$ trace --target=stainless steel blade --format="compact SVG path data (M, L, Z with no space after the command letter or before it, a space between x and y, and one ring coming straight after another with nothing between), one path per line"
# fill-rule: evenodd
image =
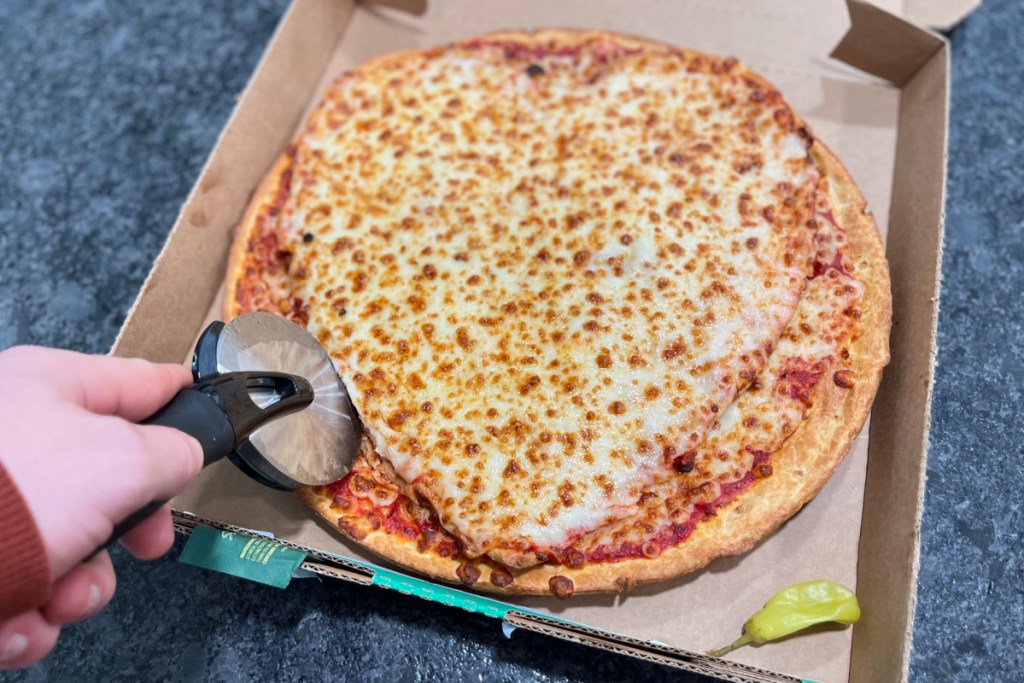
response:
M309 407L271 422L252 434L248 439L269 462L295 481L311 485L322 485L341 479L347 472L359 450L360 432L357 414L327 352L309 332L280 316L259 312L240 316L229 323L220 334L217 345L218 371L264 370L290 373L306 378L314 388L314 401ZM253 396L255 402L273 398Z

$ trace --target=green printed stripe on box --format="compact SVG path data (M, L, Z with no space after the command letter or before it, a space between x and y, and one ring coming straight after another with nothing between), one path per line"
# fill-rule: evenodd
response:
M582 626L576 622L554 615L497 600L406 575L400 572L383 568L374 564L335 555L340 560L365 568L373 573L371 584L408 594L502 620L512 611L558 622L573 626Z
M198 524L193 530L179 558L182 562L244 578L280 588L287 587L295 570L306 559L306 554L272 540L252 537L227 531L221 531Z
M401 592L499 619L503 619L512 606L503 602L404 575L398 572L372 566L374 573L372 584Z

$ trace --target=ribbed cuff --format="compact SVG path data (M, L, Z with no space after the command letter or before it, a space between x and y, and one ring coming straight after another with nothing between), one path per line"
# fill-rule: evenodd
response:
M35 522L22 495L4 467L0 462L0 622L46 603L51 591L50 573L44 545Z

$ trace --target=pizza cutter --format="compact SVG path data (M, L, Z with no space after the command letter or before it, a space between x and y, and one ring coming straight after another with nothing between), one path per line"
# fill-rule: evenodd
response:
M202 333L193 354L192 371L195 384L183 390L142 424L169 426L195 436L203 448L204 467L226 457L253 479L266 486L281 490L293 490L302 485L325 485L344 477L358 453L361 427L356 412L326 350L308 331L280 316L262 312L241 315L227 324L215 321ZM155 501L137 511L116 526L107 546L157 510L165 501Z

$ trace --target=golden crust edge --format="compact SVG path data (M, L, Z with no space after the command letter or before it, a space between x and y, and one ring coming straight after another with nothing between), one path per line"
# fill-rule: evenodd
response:
M292 166L293 158L289 151L285 151L276 160L255 190L243 215L235 229L228 256L225 277L225 294L222 309L225 322L231 320L242 312L236 297L237 287L245 273L245 264L249 241L259 222L260 217L276 200L279 194L283 175Z
M888 268L880 235L862 194L844 166L824 144L815 139L811 152L829 182L830 198L838 224L846 231L848 258L855 258L855 273L866 289L861 304L863 334L850 345L856 382L852 389L840 389L827 376L820 379L813 408L783 447L772 456L773 476L756 484L757 496L744 495L713 518L702 522L683 545L671 548L655 559L635 559L590 565L576 570L545 564L516 573L513 585L499 588L490 583L490 565L480 562L481 576L472 588L503 594L550 594L549 579L560 574L573 580L575 594L627 590L639 584L663 581L700 569L716 558L745 553L767 537L818 493L845 457L866 420L888 358L891 303ZM416 550L415 543L386 533L372 532L360 541L337 527L337 512L330 509L330 499L301 488L296 494L341 534L397 565L449 583L460 583L455 571L461 562ZM227 273L228 292L234 292L244 271L242 266L249 238L264 208L276 198L282 174L292 160L287 152L277 160L253 196L236 233ZM552 40L564 44L580 44L595 38L612 38L621 44L657 47L683 53L719 58L707 53L613 32L548 29L533 31L498 31L465 41L506 39L537 43ZM419 49L379 56L353 70L356 74L427 52ZM740 62L740 73L773 90L775 86ZM229 319L240 312L233 295L225 299L225 315ZM798 126L806 124L794 112ZM812 452L810 459L797 455Z

